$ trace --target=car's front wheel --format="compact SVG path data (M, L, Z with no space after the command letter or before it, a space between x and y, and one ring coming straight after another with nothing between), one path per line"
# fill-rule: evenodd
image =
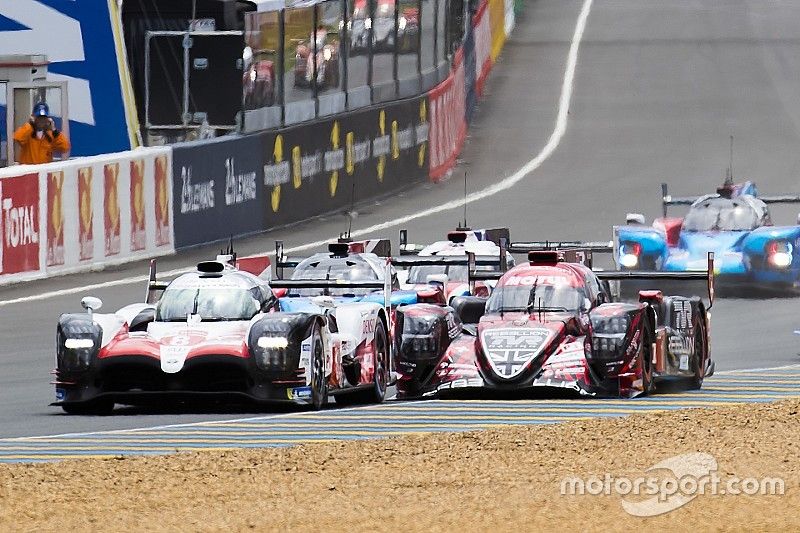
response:
M373 378L370 386L353 392L345 392L336 396L336 403L340 405L348 405L366 403L382 403L385 398L388 385L389 369L389 345L388 336L383 322L379 320L375 333L374 344L374 359Z
M328 396L328 388L325 364L325 354L321 336L319 324L315 324L313 328L311 341L312 353L311 397L311 405L316 410L321 410L327 404Z

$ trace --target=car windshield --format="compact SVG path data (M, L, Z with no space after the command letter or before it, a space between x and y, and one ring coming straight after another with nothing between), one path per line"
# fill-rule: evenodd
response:
M417 284L424 284L428 282L428 276L446 274L451 281L467 281L467 265L422 265L411 267L409 271L408 283Z
M748 231L758 227L759 222L755 212L750 206L740 202L723 199L712 199L692 207L683 221L683 230L696 232L709 231Z
M240 321L249 320L259 312L260 305L251 292L242 288L185 288L167 289L163 294L158 304L156 320L168 322L175 321L185 321L188 315L195 314L201 316L204 321Z
M487 302L486 313L535 311L540 308L544 310L576 312L582 308L585 294L582 289L573 287L567 284L536 284L520 286L506 286L495 288Z
M319 263L300 270L295 270L292 277L293 280L322 280L365 281L380 281L378 274L366 263L347 261L332 263ZM327 290L319 289L292 289L288 292L287 296L316 296L324 293L331 296L361 296L369 294L377 290L366 288L332 288Z

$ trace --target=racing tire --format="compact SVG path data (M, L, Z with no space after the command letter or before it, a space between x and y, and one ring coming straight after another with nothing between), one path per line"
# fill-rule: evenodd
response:
M705 332L705 313L697 318L694 327L694 356L692 359L692 368L694 373L693 377L688 379L687 390L696 390L701 388L704 380L706 363L708 357L707 350L707 346Z
M114 402L107 400L95 400L89 402L73 404L65 404L61 405L62 409L66 414L71 415L98 416L106 416L111 414L114 408Z
M653 367L652 363L653 355L652 351L654 338L649 321L645 320L643 327L642 342L639 352L640 362L642 370L642 386L643 390L642 395L645 396L651 394L655 391L655 383L653 377Z
M322 341L319 324L315 323L313 327L311 344L312 350L311 400L311 405L314 410L321 410L326 406L328 399L328 384L325 369L325 353Z
M379 320L375 333L375 348L373 380L369 387L357 391L342 393L335 397L337 405L347 405L371 403L382 403L385 399L388 384L389 366L389 349L388 336L382 321Z

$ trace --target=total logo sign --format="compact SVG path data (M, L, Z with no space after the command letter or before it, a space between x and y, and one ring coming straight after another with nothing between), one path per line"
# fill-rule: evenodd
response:
M33 272L39 270L39 243L40 235L38 174L29 174L0 180L0 234L2 234L2 246L0 246L0 274L12 274L26 272Z

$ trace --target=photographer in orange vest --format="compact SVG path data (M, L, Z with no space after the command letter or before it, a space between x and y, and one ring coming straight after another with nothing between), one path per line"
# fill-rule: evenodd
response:
M22 164L38 164L49 163L53 161L53 152L66 152L70 150L70 143L66 136L56 128L53 120L50 116L48 104L41 102L35 105L29 121L14 132L14 139L21 147L18 160Z

